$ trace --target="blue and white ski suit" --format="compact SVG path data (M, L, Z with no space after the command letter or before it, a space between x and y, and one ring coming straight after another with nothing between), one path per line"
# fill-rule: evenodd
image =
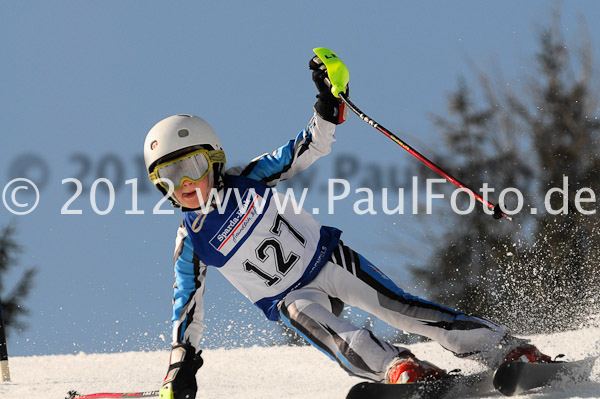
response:
M334 359L350 374L377 381L383 381L387 367L402 349L375 337L370 331L357 327L338 317L344 303L362 308L398 329L427 336L458 355L467 355L489 351L502 339L506 332L503 327L415 297L404 292L365 258L340 242L341 231L332 227L322 226L311 214L289 205L282 207L283 196L271 190L278 183L305 169L321 156L328 154L334 141L335 125L322 119L316 113L308 126L295 138L273 152L258 157L245 166L228 169L224 177L224 188L220 193L225 207L207 213L185 212L184 220L177 233L175 256L175 280L173 310L173 343L191 343L197 350L203 328L203 297L207 265L216 267L238 290L263 311L269 320L282 319L312 344Z

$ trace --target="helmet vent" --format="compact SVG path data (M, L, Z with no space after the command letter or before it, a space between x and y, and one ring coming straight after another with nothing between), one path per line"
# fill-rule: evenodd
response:
M178 136L182 138L185 137L187 137L189 135L189 131L186 129L182 129L178 131Z

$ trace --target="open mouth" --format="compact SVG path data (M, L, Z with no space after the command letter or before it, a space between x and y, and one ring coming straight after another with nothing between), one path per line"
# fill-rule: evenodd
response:
M190 191L192 192L184 193L182 194L183 198L184 198L188 199L197 197L197 195L196 191Z

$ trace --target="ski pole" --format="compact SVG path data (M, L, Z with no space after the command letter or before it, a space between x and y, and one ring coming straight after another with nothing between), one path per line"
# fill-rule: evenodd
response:
M499 203L495 205L481 197L480 195L442 169L409 145L373 119L368 116L362 111L347 97L346 93L340 92L339 95L346 105L360 118L368 124L382 133L399 145L430 168L458 187L463 189L472 195L476 199L493 211L493 217L496 219L503 217L509 220L513 219L501 210Z
M121 398L136 398L159 397L159 391L132 392L126 393L96 393L92 394L82 395L75 391L69 391L68 396L64 399L88 399Z
M0 380L4 382L10 381L10 374L8 360L7 342L6 340L5 327L2 312L1 299L0 302Z

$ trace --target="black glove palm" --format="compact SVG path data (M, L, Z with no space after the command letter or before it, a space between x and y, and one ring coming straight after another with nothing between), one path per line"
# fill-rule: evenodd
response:
M195 399L197 390L196 373L203 363L201 356L201 351L196 354L194 348L188 344L186 345L177 345L172 348L169 367L167 374L163 382L160 392L160 399Z
M336 98L331 92L331 86L325 66L317 55L309 60L309 67L312 71L312 78L319 93L317 96L318 100L314 106L315 111L324 119L335 124L342 124L347 118L348 110L341 98ZM348 86L345 91L347 96L349 92Z

